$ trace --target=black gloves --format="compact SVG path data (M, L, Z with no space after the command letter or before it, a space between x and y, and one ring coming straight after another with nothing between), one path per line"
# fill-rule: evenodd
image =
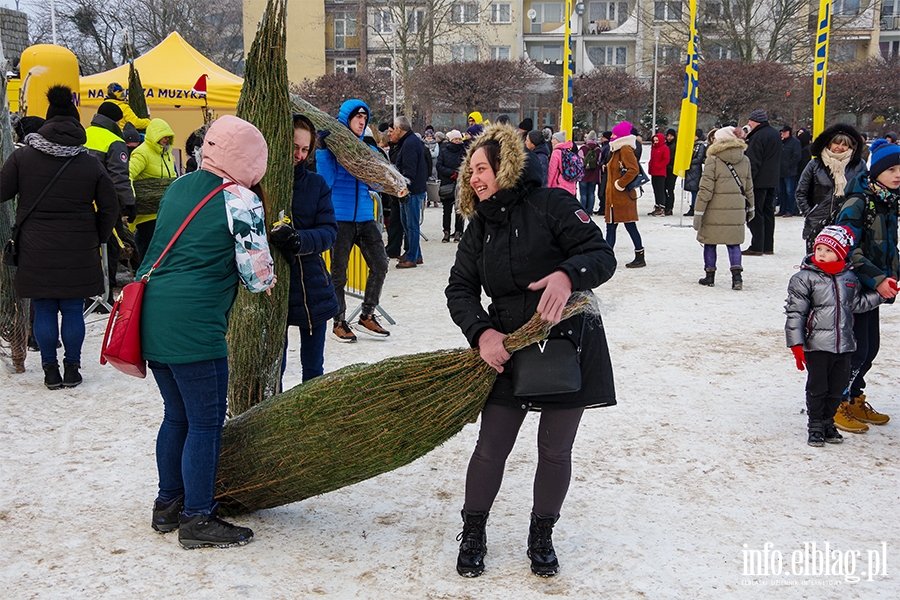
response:
M300 248L300 238L296 231L291 226L284 224L279 224L271 230L269 234L269 240L271 244L281 252L289 264L293 265L296 261L296 255Z
M330 131L325 129L321 130L318 130L316 138L317 140L317 148L321 148L323 149L327 148L325 141L326 137L330 135Z
M136 205L132 204L133 205L125 205L121 210L122 215L126 217L129 223L133 223L136 219L137 213Z

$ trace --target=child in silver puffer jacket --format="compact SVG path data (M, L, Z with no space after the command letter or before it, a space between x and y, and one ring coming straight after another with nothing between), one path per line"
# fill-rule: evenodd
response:
M826 443L841 443L843 439L834 424L834 417L839 406L849 377L851 356L857 345L853 332L853 314L872 310L883 301L881 295L860 285L857 276L851 271L847 256L853 244L853 233L844 226L828 226L816 237L813 252L805 258L799 271L790 278L785 309L787 315L785 329L787 345L793 352L798 370L808 369L806 392L808 419L808 445L820 447Z

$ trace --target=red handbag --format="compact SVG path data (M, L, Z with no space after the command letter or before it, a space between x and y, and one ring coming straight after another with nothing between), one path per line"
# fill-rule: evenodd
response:
M159 265L162 259L192 219L207 202L220 191L233 183L227 182L217 187L211 192L192 210L149 271L139 280L125 286L111 310L101 349L100 364L104 365L108 363L125 374L141 378L146 378L146 362L142 354L140 335L140 318L143 295L152 273Z

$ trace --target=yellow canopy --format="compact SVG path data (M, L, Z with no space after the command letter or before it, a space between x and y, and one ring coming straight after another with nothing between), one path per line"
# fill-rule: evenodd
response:
M183 106L204 107L204 98L192 92L193 86L202 75L208 75L207 86L208 106L212 108L229 108L233 110L239 99L243 79L218 66L191 46L176 32L172 32L163 42L134 60L134 66L138 69L148 105L152 115L154 106ZM95 107L101 104L106 95L107 85L116 81L127 90L129 69L127 64L111 70L80 78L81 94L81 105Z

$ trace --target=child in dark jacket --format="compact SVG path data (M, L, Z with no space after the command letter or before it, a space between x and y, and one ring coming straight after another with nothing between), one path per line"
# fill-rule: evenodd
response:
M853 314L871 310L881 303L882 297L873 290L862 287L847 261L848 252L853 245L853 234L848 228L840 226L828 226L815 238L814 252L805 258L800 271L791 277L785 308L787 317L785 327L787 345L793 352L798 370L808 369L806 392L808 419L808 445L820 447L826 443L841 443L843 439L834 424L834 417L840 404L850 371L850 358L857 345L853 333Z

